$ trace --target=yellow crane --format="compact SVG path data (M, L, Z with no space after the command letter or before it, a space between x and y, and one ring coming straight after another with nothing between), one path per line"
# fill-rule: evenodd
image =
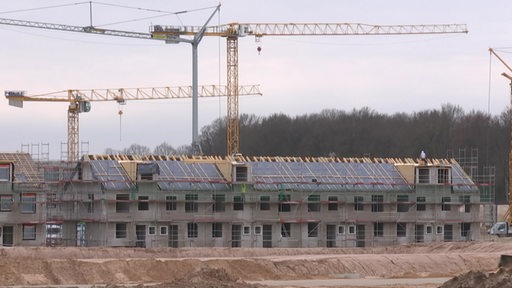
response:
M509 123L510 127L509 136L509 145L508 166L508 204L509 202L508 209L506 215L506 221L508 224L512 224L512 76L507 74L504 71L501 75L508 79L510 81L511 93L511 97L510 101L511 101L509 109ZM493 48L489 48L489 52L493 55L512 73L512 68L499 56ZM512 233L512 231L509 232Z
M0 25L9 25L101 35L145 39L162 40L169 44L174 44L183 42L191 44L193 49L192 106L192 146L198 145L197 97L197 52L198 46L204 36L226 37L227 43L227 155L239 153L239 145L238 64L238 37L254 36L258 39L264 36L331 36L354 35L387 35L422 34L468 33L466 24L440 24L418 25L376 25L357 23L232 23L215 26L207 26L214 15L220 8L220 3L203 26L177 26L155 25L150 27L150 33L124 31L98 28L91 25L85 27L68 25L2 18L0 18ZM189 35L192 39L180 37Z
M82 90L73 89L34 95L26 95L25 91L5 91L5 97L9 100L9 105L22 108L24 102L65 102L69 103L67 116L68 120L68 125L67 160L73 162L79 160L79 113L85 112L89 112L91 108L91 102L96 101L114 101L120 104L125 104L126 101L141 100L176 99L192 97L192 86L184 86L182 87L137 88L100 89ZM227 87L223 85L198 86L198 97L217 97L227 95ZM258 85L251 85L249 86L239 86L239 95L262 95Z
M8 25L53 30L72 32L85 33L99 35L133 38L155 40L168 40L164 39L153 38L150 33L135 32L109 29L97 28L92 25L92 5L91 8L91 14L90 16L91 22L89 26L77 26L62 24L39 22L4 18L0 18L0 25ZM192 146L196 153L200 153L198 130L198 95L199 91L198 84L198 67L197 52L198 46L201 41L206 26L220 8L220 3L215 9L201 29L194 35L193 39L182 39L182 41L191 44L193 49L192 66L193 66L192 85Z
M197 26L175 26L155 25L151 27L151 34L154 39L164 39L168 43L172 44L189 41L180 36L194 36L200 33L204 36L210 36L225 37L227 41L227 111L227 155L239 153L239 129L238 78L238 38L248 36L255 36L257 41L264 36L330 36L353 35L387 35L420 34L468 33L466 24L443 24L421 25L373 25L357 23L230 23L217 26L201 27Z

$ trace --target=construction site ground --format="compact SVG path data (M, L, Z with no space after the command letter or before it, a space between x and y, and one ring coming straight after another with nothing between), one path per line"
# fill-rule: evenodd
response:
M502 269L498 271L498 265L502 254L512 255L512 238L492 241L480 241L457 243L418 244L389 247L355 248L304 248L298 249L262 248L104 248L50 247L0 247L0 286L79 287L194 287L198 288L300 287L441 287L445 288L466 287L495 287L483 283L498 275L509 280L511 286L495 286L500 287L512 287L512 272ZM474 286L457 286L463 280Z

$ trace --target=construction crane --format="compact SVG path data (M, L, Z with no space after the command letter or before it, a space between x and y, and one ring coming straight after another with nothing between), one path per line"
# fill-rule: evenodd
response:
M0 18L0 25L8 25L53 30L57 30L71 32L75 32L111 36L155 40L163 40L169 43L170 39L164 39L154 38L152 34L146 33L127 31L97 28L92 25L92 12L91 13L90 17L91 21L90 26L75 26L63 24L48 23L31 21L19 20L14 19ZM199 28L192 39L181 39L181 42L185 42L192 45L192 64L193 68L192 79L192 146L196 153L200 153L198 130L198 61L197 52L199 44L203 38L203 34L206 29L207 25L211 20L216 12L218 12L220 8L220 3L215 9L203 26ZM92 10L92 5L90 10Z
M491 229L491 234L500 235L499 230L497 226L501 226L506 228L505 233L506 236L512 236L512 230L509 232L509 227L512 223L512 76L504 72L501 75L508 79L510 82L511 94L510 98L509 117L509 123L510 127L509 136L509 144L508 167L508 203L509 203L507 212L505 216L506 223L501 222L497 222ZM495 56L510 72L512 72L512 68L499 56L493 48L488 48L490 54Z
M68 161L74 162L79 159L79 114L85 112L89 112L91 108L91 102L96 101L114 101L120 104L124 104L129 100L147 100L192 98L192 86L185 86L183 87L138 88L124 89L126 88L115 89L67 90L29 96L23 91L5 91L5 97L9 100L9 105L23 108L23 102L65 102L69 103L67 116L68 120L68 132L67 153ZM227 95L227 87L222 85L198 86L198 97L217 97ZM258 85L251 86L239 86L239 91L240 95L262 95Z
M372 25L357 23L232 23L216 26L202 27L153 25L151 29L152 37L156 39L165 39L168 44L190 41L180 36L194 36L201 32L204 36L212 36L225 37L227 41L227 136L227 155L232 155L239 152L239 130L238 77L238 38L246 36L255 36L257 41L264 36L329 36L352 35L387 35L420 34L468 33L468 31L465 24L443 24L421 25Z
M257 40L264 36L329 36L352 35L387 35L422 34L468 33L466 24L397 25L373 25L357 23L233 23L214 26L207 26L214 15L220 8L220 3L203 26L177 26L155 25L150 27L150 33L144 33L96 28L92 24L84 27L59 24L0 18L0 25L10 25L26 27L103 35L144 39L163 40L166 44L188 43L192 45L193 55L193 70L192 123L192 145L196 146L198 142L197 97L194 87L197 87L197 52L198 46L204 36L211 36L226 37L227 43L227 155L239 153L239 129L238 78L238 37L255 36ZM191 35L192 39L182 37Z

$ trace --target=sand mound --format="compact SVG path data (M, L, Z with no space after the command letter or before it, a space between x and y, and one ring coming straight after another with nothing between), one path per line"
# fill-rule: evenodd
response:
M491 274L485 274L496 270L501 254L507 251L512 252L512 242L440 243L368 248L307 248L293 249L235 248L170 248L152 249L130 248L96 248L56 247L50 248L8 247L0 248L0 285L77 285L81 284L100 285L130 285L130 287L152 284L156 287L198 287L226 288L237 287L245 288L258 287L245 282L270 280L336 279L348 275L357 275L362 278L404 278L451 277L472 271L483 271L467 277L475 283L489 278ZM446 286L451 288L460 286Z
M482 288L507 288L512 287L512 270L500 268L497 272L493 273L486 273L479 271L471 271L456 277L444 283L440 288L471 288L475 287Z
M161 288L184 288L188 287L199 288L253 288L264 287L257 284L249 284L229 273L224 268L204 268L204 267L195 272L188 274L184 277L175 280L171 282L147 285L148 287ZM106 286L106 288L115 288L128 287L121 285L111 284ZM143 284L135 287L145 287ZM130 287L134 287L132 284Z

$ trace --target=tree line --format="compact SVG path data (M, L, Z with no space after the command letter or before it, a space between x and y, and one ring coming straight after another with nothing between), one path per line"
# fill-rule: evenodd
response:
M280 113L264 116L241 114L239 121L240 132L239 143L241 153L248 156L303 156L326 157L335 155L339 157L372 157L417 158L423 150L430 158L457 158L462 148L469 155L471 150L478 150L478 173L484 173L484 167L495 166L497 201L504 202L507 179L510 126L508 109L496 117L480 111L465 112L461 107L445 103L440 109L426 110L409 114L399 113L390 115L379 113L367 107L350 111L327 109L317 113L295 116L290 116ZM226 155L226 118L216 120L201 129L200 144L204 155ZM153 154L188 154L193 151L190 146L181 146L177 150L165 142L155 148ZM109 152L128 152L122 154L151 154L149 148L135 144L123 151L105 151Z

